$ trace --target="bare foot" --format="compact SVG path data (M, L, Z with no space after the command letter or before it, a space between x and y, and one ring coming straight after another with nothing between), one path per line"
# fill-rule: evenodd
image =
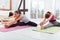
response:
M45 27L41 26L41 30L44 30L44 28Z
M45 29L41 27L41 30L43 30Z
M41 29L41 30L45 30L44 29L43 23L40 23Z
M5 28L9 28L9 26L7 25L5 25Z

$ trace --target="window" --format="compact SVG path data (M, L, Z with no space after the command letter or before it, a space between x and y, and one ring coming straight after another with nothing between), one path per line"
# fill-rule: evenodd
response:
M54 9L56 17L58 19L60 19L60 0L55 0L55 6L54 8L55 10Z
M39 0L31 0L30 5L31 3L30 8L30 18L33 19L38 19L43 17L44 11L44 2Z

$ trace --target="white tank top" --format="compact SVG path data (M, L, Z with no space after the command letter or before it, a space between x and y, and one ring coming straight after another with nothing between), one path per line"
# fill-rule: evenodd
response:
M29 19L25 16L19 21L21 22L28 23L29 21Z

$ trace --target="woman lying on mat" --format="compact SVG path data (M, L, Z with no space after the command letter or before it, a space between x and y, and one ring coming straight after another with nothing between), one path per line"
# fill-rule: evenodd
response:
M41 29L42 31L45 27L46 28L53 26L60 26L60 23L56 21L55 17L52 13L48 11L44 16L44 20L40 23ZM47 24L46 23L49 21L49 23ZM46 25L44 25L45 23Z
M23 15L22 15L20 11L16 11L15 10L14 15L15 20L14 20L9 23L5 24L5 28L14 27L18 26L22 26L27 25L36 27L38 25L35 23L28 20L30 19L28 19Z

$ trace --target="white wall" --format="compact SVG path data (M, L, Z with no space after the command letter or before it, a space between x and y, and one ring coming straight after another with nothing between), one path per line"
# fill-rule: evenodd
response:
M12 10L11 11L13 11L17 10L20 0L12 0ZM0 15L8 15L8 14L10 11L6 11L0 10Z
M45 12L49 11L54 12L54 3L55 5L54 0L43 0L44 2L44 8Z
M12 10L15 10L13 11L17 10L18 6L20 2L20 0L12 0Z
M45 12L48 11L53 11L54 10L53 6L54 8L54 2L53 1L55 0L42 0L40 1L44 1L44 8ZM12 11L13 11L17 10L20 2L20 0L12 0ZM24 15L28 16L29 19L30 17L30 4L31 0L26 0L26 8L28 8L29 9L28 12ZM4 13L5 16L7 13ZM60 0L56 1L59 2L59 1ZM59 6L58 4L57 8ZM22 9L22 6L21 7ZM2 13L1 12L1 14L2 14Z
M56 0L55 3L56 4L55 7L56 9L60 9L60 0Z
M10 11L13 11L17 10L21 0L12 0L12 10ZM6 11L0 10L0 15L8 15L8 13L9 11ZM26 0L26 8L29 8L29 0ZM22 5L21 8L23 8Z

